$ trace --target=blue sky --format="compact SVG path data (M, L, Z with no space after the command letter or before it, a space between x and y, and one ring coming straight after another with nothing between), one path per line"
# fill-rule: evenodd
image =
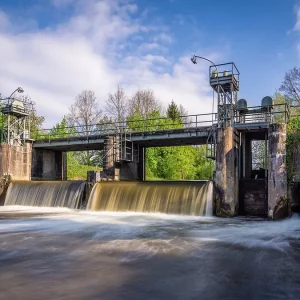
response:
M254 0L250 1L230 0L205 1L201 0L81 0L0 0L0 90L3 95L9 94L15 87L21 85L37 104L37 111L48 118L46 124L50 126L61 119L67 112L75 97L82 89L93 89L103 106L109 92L113 92L117 85L123 86L129 96L138 88L151 88L165 105L173 99L179 104L183 104L190 113L210 112L212 93L207 81L208 64L204 61L195 66L188 59L194 54L205 56L217 63L234 61L241 72L241 88L240 97L246 98L253 105L258 104L264 95L272 95L280 85L285 72L295 66L299 66L300 58L300 1L292 0Z

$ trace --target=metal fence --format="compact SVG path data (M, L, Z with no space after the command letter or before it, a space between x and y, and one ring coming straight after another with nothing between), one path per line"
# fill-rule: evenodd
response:
M60 128L45 129L34 134L35 140L49 140L63 138L80 137L103 136L121 134L150 133L152 132L189 129L195 129L216 126L218 117L217 113L209 113L205 114L197 114L177 117L176 121L166 117L134 120L129 120L118 122L108 122L88 125L86 126L76 126ZM260 106L250 107L243 110L234 109L234 124L240 123L250 124L259 123L266 123L270 124L275 123L287 123L291 116L290 111L290 106L287 104L278 104L265 107Z

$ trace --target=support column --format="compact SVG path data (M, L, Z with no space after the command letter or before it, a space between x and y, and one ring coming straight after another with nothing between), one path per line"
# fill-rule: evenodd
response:
M269 130L269 152L268 185L268 217L274 220L284 218L290 215L290 209L287 196L287 181L286 158L286 124L271 124Z
M141 181L145 181L146 178L145 173L145 159L146 149L143 147L139 146L139 150L138 167L138 180Z
M62 180L67 180L67 152L63 152L62 155Z
M238 214L238 184L239 183L238 176L238 157L239 139L238 135L232 127L218 129L217 136L216 168L215 181L215 185L216 215L223 217L232 217Z
M32 156L31 179L34 180L63 180L63 157L62 152L53 151L40 149L33 149Z

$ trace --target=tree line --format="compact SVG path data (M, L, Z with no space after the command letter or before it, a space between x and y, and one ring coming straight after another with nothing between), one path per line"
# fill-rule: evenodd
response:
M125 123L127 128L135 131L140 130L153 130L162 129L181 128L185 126L182 117L183 115L187 115L187 111L182 105L178 105L172 100L167 107L155 96L154 91L147 89L139 89L130 97L127 96L123 88L118 86L115 92L108 94L108 98L102 106L98 100L94 92L90 90L85 90L76 96L74 103L69 107L69 113L64 116L60 122L53 127L48 134L54 138L80 134L84 135L99 131L99 130L109 132L109 130L116 132L122 129ZM171 147L150 148L146 149L146 179L171 179L175 180L184 179L209 179L212 175L213 166L211 161L206 158L205 151L205 146L179 146ZM103 157L103 152L99 150L90 150L79 152L72 152L68 153L68 161L69 177L83 177L82 170L84 170L102 167ZM37 128L37 131L40 136L45 134L41 128Z

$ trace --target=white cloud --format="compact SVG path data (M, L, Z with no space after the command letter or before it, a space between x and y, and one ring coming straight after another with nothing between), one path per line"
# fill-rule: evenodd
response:
M122 85L130 95L138 88L149 88L153 89L158 98L167 105L173 98L177 104L182 104L191 113L203 113L211 111L211 90L207 81L207 65L192 65L189 59L192 52L188 55L182 54L178 60L174 56L166 57L165 50L172 54L172 49L166 48L173 40L172 33L143 23L137 16L138 8L135 2L127 0L65 0L61 2L57 0L53 0L57 8L72 2L75 7L74 14L63 23L51 28L36 30L29 32L24 31L17 33L13 30L6 30L5 28L17 26L6 14L0 11L0 91L4 96L8 95L18 86L22 86L37 104L37 112L46 117L46 126L51 126L62 119L62 116L68 113L68 107L74 102L74 97L84 89L93 89L103 105L109 93L114 91L117 85Z
M139 50L142 52L147 52L151 51L149 52L156 50L163 50L166 48L161 45L157 43L144 43L139 46Z
M299 31L300 29L300 7L297 7L296 9L297 19L296 23L294 27L294 31Z

